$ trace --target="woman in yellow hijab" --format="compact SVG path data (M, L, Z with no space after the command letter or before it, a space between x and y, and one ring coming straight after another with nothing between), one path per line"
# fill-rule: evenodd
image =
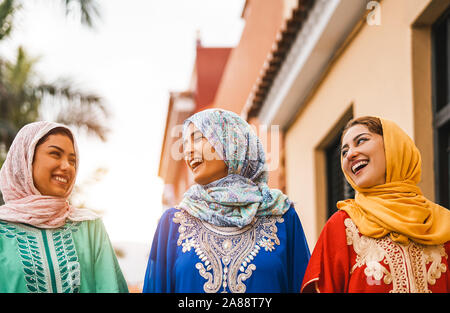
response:
M332 216L325 226L316 245L305 275L302 291L333 292L450 292L450 276L448 268L448 255L450 251L450 211L425 198L417 185L421 176L421 158L420 153L411 138L392 121L374 117L362 117L349 122L343 132L341 142L341 166L346 179L356 191L356 198L337 202L338 212Z

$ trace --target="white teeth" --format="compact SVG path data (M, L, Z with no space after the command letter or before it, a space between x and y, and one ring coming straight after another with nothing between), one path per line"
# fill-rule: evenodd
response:
M66 183L68 182L68 180L62 177L56 176L55 177L56 180L61 182Z
M355 171L359 166L368 164L368 161L366 160L362 160L364 161L359 161L359 162L352 166L352 170L354 174L355 172Z
M202 159L198 158L193 159L190 163L190 165L193 169L196 165L197 164L198 164L202 163Z

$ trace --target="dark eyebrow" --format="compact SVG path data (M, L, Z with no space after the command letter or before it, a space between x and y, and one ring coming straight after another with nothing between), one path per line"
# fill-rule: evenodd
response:
M53 145L47 146L50 148L54 148L58 150L63 153L65 153L65 151L61 148L57 146ZM71 156L75 157L77 156L73 153L70 153L69 156Z
M362 133L358 135L353 138L353 141L356 142L361 136L366 135L370 135L370 133ZM348 147L348 144L343 145L341 148L341 152L344 148Z

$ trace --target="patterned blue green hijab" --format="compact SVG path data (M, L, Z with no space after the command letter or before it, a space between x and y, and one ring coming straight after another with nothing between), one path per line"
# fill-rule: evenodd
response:
M193 123L202 133L228 167L228 176L215 181L206 185L195 184L187 191L178 207L185 210L192 215L217 226L234 226L243 227L251 223L255 216L282 215L290 208L291 202L280 190L270 189L267 184L268 175L265 160L265 155L262 144L247 122L235 113L219 109L209 109L197 113L186 120L183 127L183 138L187 135L188 124Z

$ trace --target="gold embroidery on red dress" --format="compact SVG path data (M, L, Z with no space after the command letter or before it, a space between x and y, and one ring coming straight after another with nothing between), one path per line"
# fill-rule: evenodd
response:
M354 250L357 255L355 263L351 270L351 275L357 268L365 266L364 273L366 275L368 283L379 282L381 281L387 285L392 284L392 293L405 293L409 292L418 293L426 293L431 292L428 285L434 285L441 275L447 271L447 267L442 261L444 257L448 258L443 245L426 246L411 241L406 245L399 244L391 240L389 236L377 239L364 236L359 233L358 229L351 219L347 218L344 222L346 229L347 244L352 245ZM428 263L430 265L427 270Z

